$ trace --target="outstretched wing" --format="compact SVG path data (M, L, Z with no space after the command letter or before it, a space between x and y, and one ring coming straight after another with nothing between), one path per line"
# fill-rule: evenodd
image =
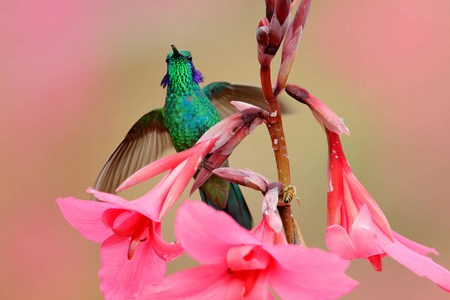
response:
M265 102L261 88L256 86L225 82L214 82L207 85L202 89L204 93L211 101L218 111L222 119L237 112L237 109L229 101L235 100L249 103L264 109L267 110L267 106ZM280 109L282 114L290 113L294 110L291 106L284 104L280 102Z
M162 113L162 109L156 109L141 117L133 126L111 155L103 167L95 183L95 189L106 192L113 193L118 186L127 178L141 168L163 156L164 151L173 146L170 136L166 128Z

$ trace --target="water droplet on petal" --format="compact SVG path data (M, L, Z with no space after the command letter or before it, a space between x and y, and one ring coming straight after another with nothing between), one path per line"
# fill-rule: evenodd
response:
M333 188L332 181L330 180L328 181L327 192L333 192Z

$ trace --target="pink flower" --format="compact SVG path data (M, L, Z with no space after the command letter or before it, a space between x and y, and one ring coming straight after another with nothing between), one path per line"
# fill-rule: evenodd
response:
M71 197L67 198L59 198L57 201L64 216L85 238L101 244L100 253L102 264L99 274L101 280L100 289L106 299L124 299L132 297L148 284L156 283L164 278L166 270L165 261L171 261L185 252L179 243L170 244L163 241L161 234L161 219L178 198L195 172L203 157L213 147L214 141L205 141L188 150L157 161L142 169L130 177L127 183L131 185L143 180L146 176L151 176L171 168L173 169L148 193L133 201L128 201L118 196L111 194L88 189L96 198L103 202L79 200Z
M218 176L223 178L231 182L248 187L260 191L264 194L271 189L275 187L280 191L282 190L283 186L281 182L270 182L267 178L260 174L248 169L235 169L227 167L223 167L211 171Z
M99 274L101 280L100 289L106 299L124 299L132 296L141 290L143 286L157 282L164 278L166 270L165 261L173 259L184 253L179 243L168 244L163 241L161 235L161 225L157 218L158 214L157 207L161 205L162 194L168 190L163 191L161 184L147 194L137 200L129 202L122 198L111 194L96 191L92 189L87 190L103 202L79 200L71 197L67 198L59 198L57 201L64 216L75 229L79 230L83 237L101 244L100 253L102 264Z
M174 180L170 190L165 200L161 209L159 218L161 219L173 205L182 193L200 165L203 159L211 150L216 145L217 138L213 138L209 139L203 139L202 141L198 141L196 145L184 151L165 157L150 164L139 170L128 178L118 187L116 191L120 191L128 188L153 177L171 168L173 173L176 169L184 170L181 172L177 172L178 176Z
M346 259L364 258L370 261L376 271L382 271L382 265L381 258L388 255L411 270L419 276L426 277L437 284L446 291L450 291L450 272L446 269L432 261L426 254L430 253L439 254L436 250L416 243L392 231L386 217L376 202L353 174L344 154L339 136L342 132L349 134L348 130L335 113L319 100L310 95L304 88L287 84L286 89L287 93L299 101L308 105L317 120L323 127L327 135L329 150L328 168L327 221L328 225L326 239L327 245L331 252L335 253Z
M337 134L325 129L327 134L329 147L328 176L328 225L326 239L327 245L331 252L335 253L346 259L364 258L369 260L377 272L382 270L381 258L388 255L415 273L419 276L426 277L437 284L446 291L450 291L450 272L430 259L427 254L431 252L438 255L436 250L416 243L392 231L385 216L375 201L353 174L343 152L340 139Z
M215 210L200 202L185 202L178 211L175 223L175 233L188 254L203 265L179 272L169 276L156 285L151 285L142 293L138 295L139 299L273 299L269 286L283 299L326 299L339 297L351 291L358 283L344 274L349 262L319 249L311 249L296 245L288 245L281 229L281 221L275 213L265 214L261 223L250 232L240 226L227 214Z
M267 178L260 174L248 169L236 169L225 167L224 167L213 170L213 173L231 182L248 187L256 190L261 191L264 196L262 207L262 214L265 215L276 211L278 202L278 195L282 192L283 188L283 184L280 182L270 182Z
M212 174L212 170L221 166L227 159L240 142L268 117L267 111L255 106L246 103L235 101L230 101L236 108L240 110L239 112L226 118L212 127L201 137L197 143L201 143L210 140L214 140L215 142L214 146L211 150L210 155L207 159L209 164L207 168L202 168L198 174L194 183L191 189L191 194L207 180Z

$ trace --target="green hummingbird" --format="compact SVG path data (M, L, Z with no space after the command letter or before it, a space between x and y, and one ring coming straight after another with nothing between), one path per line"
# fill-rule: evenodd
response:
M265 103L261 89L253 86L223 82L216 82L206 85L202 90L198 84L203 82L202 73L195 68L192 61L191 53L186 50L179 50L172 44L172 51L168 53L166 60L167 66L167 73L161 81L163 88L168 87L164 107L147 113L136 122L109 158L103 167L96 181L95 189L112 193L127 178L139 169L161 157L164 151L173 146L177 152L191 148L204 133L223 118L238 111L230 104L231 100L244 101L265 108ZM217 209L223 210L233 217L240 225L248 229L252 228L252 218L239 186L214 175L212 175L199 189L202 200Z

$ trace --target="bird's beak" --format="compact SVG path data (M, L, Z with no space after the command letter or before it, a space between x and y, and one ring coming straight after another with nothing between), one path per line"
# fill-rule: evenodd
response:
M173 51L173 56L181 56L181 55L175 46L172 44L171 47Z

